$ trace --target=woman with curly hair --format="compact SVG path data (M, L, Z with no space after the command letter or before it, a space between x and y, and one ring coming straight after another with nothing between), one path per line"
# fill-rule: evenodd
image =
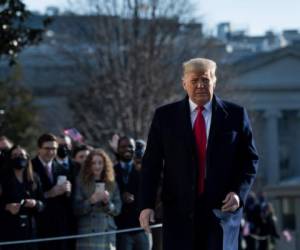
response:
M81 234L112 231L117 229L113 218L120 213L121 207L121 202L118 188L115 180L113 166L112 162L107 154L102 149L96 149L89 154L84 164L78 177L75 189L74 204L74 212L78 219L78 233ZM77 242L77 250L115 250L115 237L114 233L109 235L79 239Z

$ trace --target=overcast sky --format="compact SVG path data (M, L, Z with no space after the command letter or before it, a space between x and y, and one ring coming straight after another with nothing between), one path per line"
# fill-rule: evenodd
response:
M283 1L269 0L195 0L197 4L199 16L201 15L203 21L206 26L206 29L213 30L213 29L217 23L227 21L231 22L233 29L248 29L249 34L256 35L262 34L267 30L271 30L278 32L284 29L296 29L300 30L300 0L287 0ZM63 9L67 4L67 0L23 0L31 10L36 10L43 12L47 6L57 6Z

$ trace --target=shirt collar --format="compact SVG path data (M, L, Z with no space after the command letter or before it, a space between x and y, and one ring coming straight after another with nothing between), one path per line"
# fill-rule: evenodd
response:
M58 159L56 159L59 164L63 165L64 164L69 165L69 160L67 156L65 159L61 159L63 160L56 158Z
M126 162L120 161L120 164L123 169L127 167L128 166L132 165L133 164L133 160L132 160L128 162Z
M198 105L196 104L189 98L189 102L190 110L191 113L195 111ZM211 111L212 107L212 101L207 102L204 106L205 110L206 111Z
M52 165L52 161L48 162L48 163L44 161L38 156L38 157L40 161L43 165L43 166L47 167L51 167Z

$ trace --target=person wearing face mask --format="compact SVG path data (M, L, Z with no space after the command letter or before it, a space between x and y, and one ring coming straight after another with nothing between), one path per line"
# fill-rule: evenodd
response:
M78 168L78 164L71 158L72 146L72 141L70 137L64 135L57 138L58 145L56 159L57 163L61 165L63 168L66 174L67 178L72 184L73 186L75 179L75 172L76 172Z
M58 145L56 159L57 163L61 166L65 176L66 176L67 180L69 180L72 185L74 190L75 186L75 182L76 174L77 173L79 168L78 163L77 163L71 159L72 143L71 137L64 135L61 136L57 138ZM68 199L67 205L69 213L68 213L66 218L67 220L67 224L69 225L70 229L70 234L76 234L77 232L77 228L76 219L74 215L74 213L72 209L72 199ZM71 250L75 249L76 240L70 240L68 241L69 245L69 249ZM72 191L69 195L70 197L74 195Z
M36 237L36 232L35 221L37 214L41 212L44 209L43 194L39 178L33 171L29 157L25 149L19 146L13 146L9 152L6 169L7 169L5 178L2 179L1 188L2 192L1 199L1 208L3 215L1 222L1 227L5 229L2 234L2 241L11 241L28 239L32 239ZM30 244L26 244L22 245L14 245L2 246L2 250L23 250L36 249L36 245Z

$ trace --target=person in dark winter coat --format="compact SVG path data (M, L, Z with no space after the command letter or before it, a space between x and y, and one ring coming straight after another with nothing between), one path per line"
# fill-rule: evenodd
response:
M1 188L2 192L1 199L1 208L3 211L3 217L1 222L1 226L3 229L2 240L9 241L32 239L36 237L36 215L42 211L44 207L43 198L43 194L39 178L33 171L29 156L24 148L15 145L9 152L5 175L1 182ZM36 249L36 245L32 244L24 244L20 245L14 245L2 246L2 250L29 250Z
M163 173L162 188L163 216L163 250L220 250L225 249L236 250L238 246L238 238L245 200L255 178L258 165L258 155L255 146L250 123L246 109L236 104L223 100L213 93L216 86L216 63L210 59L202 58L193 58L183 64L182 86L188 95L182 100L162 106L156 110L150 129L142 165L141 194L141 210L140 219L141 225L146 231L150 231L149 222L153 222L155 216L154 209L161 173Z
M38 140L38 154L32 161L33 168L40 178L45 199L45 209L37 218L38 236L42 238L45 237L53 237L70 235L72 231L69 223L68 216L71 212L69 207L71 197L72 187L70 180L67 179L68 173L64 168L55 161L56 152L58 147L57 138L51 134L42 134ZM40 250L69 250L70 241L64 240L57 241L43 242L40 245Z
M122 210L119 216L116 217L116 222L119 229L128 229L132 228L139 227L139 208L138 204L140 181L140 171L141 167L134 162L135 145L135 141L131 137L124 136L119 139L118 148L118 157L119 161L114 167L116 175L116 180L119 186L122 200L123 203ZM137 249L142 250L150 250L151 244L151 236L143 231L137 231L135 232L122 233L117 235L117 250L133 250Z
M259 235L263 238L267 238L264 240L260 240L258 250L274 250L276 239L279 239L280 237L276 227L276 221L277 221L272 204L268 202L266 202L262 205L261 210L261 219L259 227Z

